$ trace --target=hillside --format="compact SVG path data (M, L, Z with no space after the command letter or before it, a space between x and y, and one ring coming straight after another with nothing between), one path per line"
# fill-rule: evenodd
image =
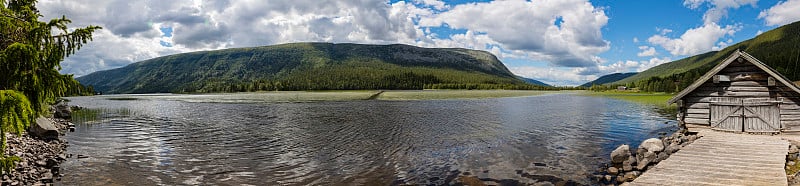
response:
M551 85L545 83L534 79L522 77L521 76L517 76L519 79L530 84L544 86L550 87Z
M579 86L586 87L590 87L593 85L600 85L617 81L630 77L637 74L636 72L631 72L629 73L615 73L602 76L597 79L593 81L588 82Z
M699 76L703 74L737 49L739 49L748 53L780 72L792 80L800 80L800 38L800 22L795 22L766 32L759 35L754 38L729 46L720 51L714 51L689 57L657 66L630 77L617 81L611 84L646 83L641 81L665 81L663 78L677 80L680 76L687 80L691 80L689 73L693 73ZM689 85L681 80L683 87Z
M528 84L518 79L493 55L484 51L453 48L423 48L401 44L383 45L314 43L293 43L270 46L216 50L178 54L156 58L139 62L120 68L96 72L75 79L83 84L93 86L95 90L104 93L203 92L225 92L271 90L408 89L438 88L483 89L495 88L518 89L539 89L540 87Z

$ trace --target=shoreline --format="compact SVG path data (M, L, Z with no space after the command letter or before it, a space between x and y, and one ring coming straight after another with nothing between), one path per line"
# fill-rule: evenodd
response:
M67 148L70 144L63 138L72 126L70 119L56 118L54 113L51 117L43 117L52 122L58 132L58 137L55 139L47 139L36 136L31 132L35 126L37 121L33 122L28 130L19 135L12 133L7 133L7 146L4 153L8 156L18 156L21 160L17 162L13 172L3 172L0 182L4 185L50 185L62 179L63 175L60 168L61 163L65 162L68 158L72 158L72 154L67 154Z
M594 183L601 185L616 185L631 182L662 161L667 159L671 155L679 151L684 147L692 143L702 137L696 133L689 132L685 129L680 129L669 135L664 135L657 138L651 138L643 140L638 147L634 148L626 144L621 145L610 153L610 162L600 167L601 171L595 175Z

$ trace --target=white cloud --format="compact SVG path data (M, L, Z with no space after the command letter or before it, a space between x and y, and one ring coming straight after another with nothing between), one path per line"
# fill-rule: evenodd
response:
M639 50L640 48L641 52L637 53L637 56L641 57L652 56L656 55L657 53L654 47L646 46L639 46Z
M697 28L693 28L688 30L678 38L672 38L662 35L655 35L648 38L648 42L662 47L673 55L693 55L712 50L719 46L715 45L718 40L726 35L730 35L731 36L740 29L740 26L734 26L730 25L722 27L713 22Z
M761 11L758 17L760 19L764 19L767 26L777 26L791 23L800 20L800 0L788 0L786 1L782 1L770 8L765 10Z
M633 40L634 43L638 43L639 41L640 40L636 37L634 37Z
M446 3L440 0L415 0L416 3L432 7L438 10L443 10L449 8L449 6L445 4Z
M691 9L698 9L704 4L709 3L708 8L704 14L703 19L705 24L713 23L717 23L721 18L726 17L728 13L728 9L737 9L744 5L750 5L755 7L758 0L684 0L683 5Z
M602 38L601 29L607 24L608 18L602 10L593 6L585 0L543 0L534 2L520 1L497 1L482 3L461 4L453 7L447 11L428 17L422 17L419 25L425 27L437 27L446 25L452 28L472 30L475 36L484 35L506 50L525 55L536 60L552 62L555 66L581 67L594 65L592 58L598 54L609 50L609 42ZM555 20L564 20L560 25L556 25Z
M758 30L754 37L762 34L763 33L765 32L762 30Z
M509 70L516 74L520 76L526 77L538 80L553 86L576 86L598 78L598 75L580 75L583 68L573 68L547 67L544 68L540 67L533 67L528 66L524 67L510 67Z

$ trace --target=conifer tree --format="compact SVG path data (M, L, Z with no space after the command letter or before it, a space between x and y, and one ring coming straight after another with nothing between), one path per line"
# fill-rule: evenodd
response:
M72 22L64 16L45 22L38 21L42 16L36 7L36 0L0 0L0 133L2 133L2 145L0 151L4 151L6 142L5 133L10 132L20 133L26 129L36 116L44 114L47 110L47 105L55 101L59 96L63 96L67 91L80 85L71 75L63 75L59 73L61 60L72 54L91 39L94 31L102 28L95 26L90 26L82 28L71 29L66 26ZM12 170L14 160L20 159L16 157L7 157L3 154L0 160L4 171Z

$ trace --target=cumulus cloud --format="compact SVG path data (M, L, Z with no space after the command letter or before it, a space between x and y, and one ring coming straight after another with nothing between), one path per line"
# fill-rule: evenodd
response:
M418 25L425 27L434 27L447 26L452 28L472 30L475 36L484 35L504 49L517 52L537 60L548 61L557 66L576 67L594 66L593 57L599 53L607 51L610 43L602 38L601 28L607 24L608 18L602 9L595 7L585 0L542 0L529 2L525 1L497 1L457 5L444 12L421 18ZM557 20L561 20L560 24L555 24Z
M791 23L800 20L800 0L789 0L785 1L781 1L772 7L768 9L761 11L758 17L760 19L764 19L767 26L778 26Z
M716 42L724 36L728 35L732 36L736 32L741 29L741 26L727 25L729 26L722 27L712 22L713 23L706 24L700 27L690 29L685 32L678 38L670 38L664 35L655 35L648 38L648 42L662 47L673 55L693 55L712 50L720 47Z
M641 52L637 53L637 56L641 57L652 56L656 55L657 52L656 51L654 47L646 46L639 46L639 50L640 48Z

